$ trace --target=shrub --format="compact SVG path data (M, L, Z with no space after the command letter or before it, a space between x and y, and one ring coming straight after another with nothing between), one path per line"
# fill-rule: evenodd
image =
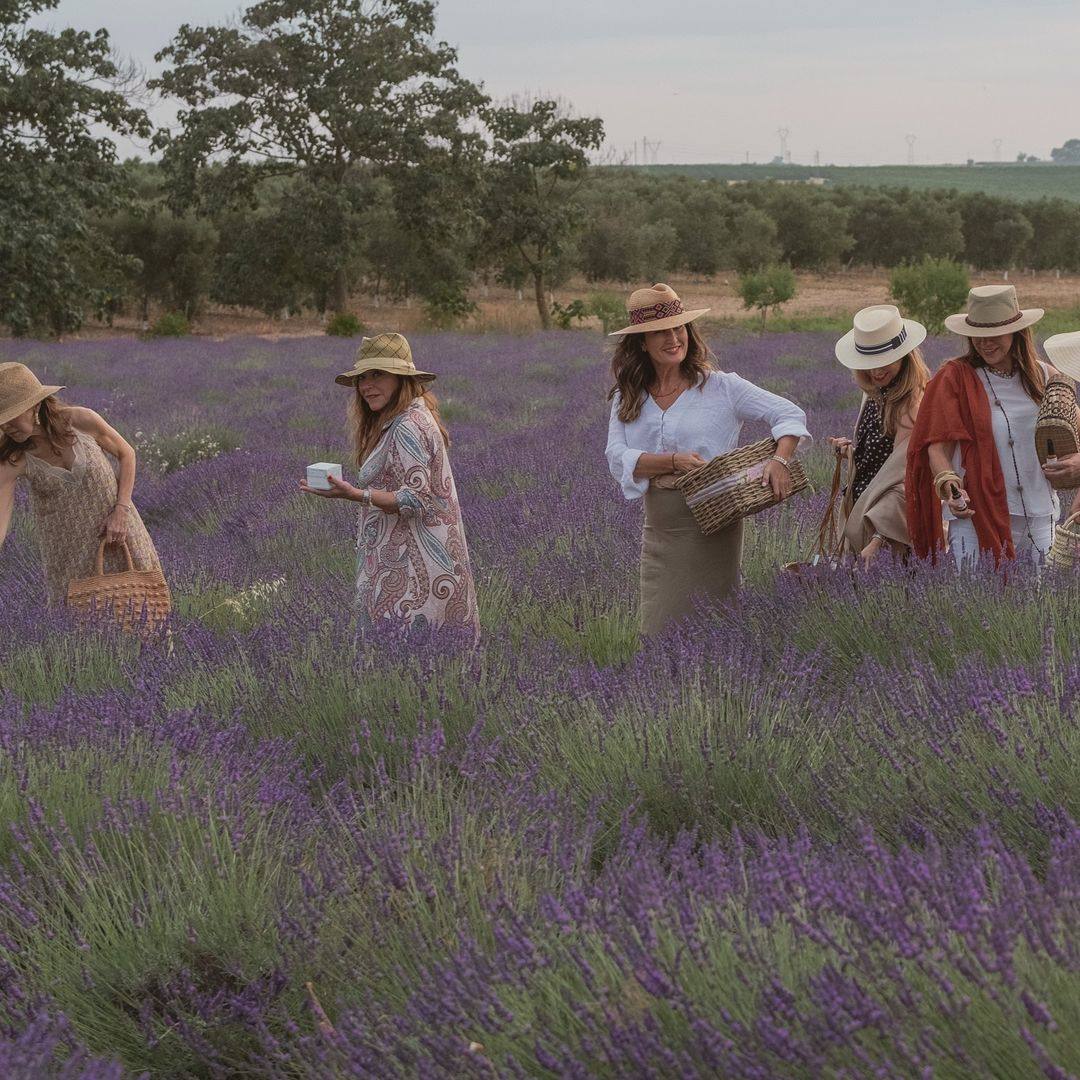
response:
M590 295L588 303L589 312L600 320L604 334L609 333L625 324L627 320L627 310L624 300L615 293L607 292L599 292Z
M426 299L425 312L428 322L437 329L454 329L476 312L477 308L458 287L450 286L436 286Z
M555 301L552 302L552 319L557 327L564 330L571 330L573 320L583 320L591 315L588 307L583 301L576 299L564 306Z
M794 273L790 267L782 265L774 265L757 272L744 274L739 277L738 291L746 309L757 308L761 314L761 329L764 330L767 313L771 307L776 313L781 305L794 297L796 290L796 282Z
M150 337L180 337L190 335L190 322L182 312L166 312L159 317L150 327L147 332Z
M351 313L345 312L339 312L332 316L326 327L326 334L330 336L353 337L363 333L366 328L358 317Z
M890 293L906 314L923 322L931 332L943 332L945 316L964 308L970 285L966 268L953 260L924 258L921 262L896 268L891 274Z
M197 426L189 429L168 435L145 435L140 431L135 432L134 439L140 462L163 474L172 473L197 461L209 459L238 448L241 442L234 432L220 426Z

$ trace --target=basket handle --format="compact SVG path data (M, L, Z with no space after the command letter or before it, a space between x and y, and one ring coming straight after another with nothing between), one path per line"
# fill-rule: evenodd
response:
M843 540L837 537L836 518L836 506L841 484L841 477L843 466L850 463L851 453L850 447L844 454L837 454L828 502L817 534L816 553L828 557L839 552Z
M102 538L99 544L96 567L97 573L99 577L104 575L104 556L105 548L108 542L106 538ZM119 545L122 549L125 556L128 571L134 571L135 569L132 556L126 539L119 541Z

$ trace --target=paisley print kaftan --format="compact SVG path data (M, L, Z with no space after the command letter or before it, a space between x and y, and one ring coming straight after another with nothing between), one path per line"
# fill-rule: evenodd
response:
M389 424L378 444L360 468L359 487L395 492L401 512L391 515L371 506L359 508L356 598L363 622L375 625L385 620L413 627L454 627L480 634L475 586L456 490L440 428L423 402L415 401Z

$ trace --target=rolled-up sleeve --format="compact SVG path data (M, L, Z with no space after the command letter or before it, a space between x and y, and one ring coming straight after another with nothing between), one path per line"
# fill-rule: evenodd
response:
M734 374L729 374L728 381L733 409L737 417L744 421L761 421L770 425L772 437L777 440L785 436L796 436L799 440L799 446L811 442L812 438L806 426L806 416L803 410L787 399L764 389Z
M648 478L636 479L633 474L643 451L629 447L626 441L625 424L618 418L619 397L616 393L610 413L606 456L611 474L619 485L626 499L630 500L642 498L647 491L649 483Z

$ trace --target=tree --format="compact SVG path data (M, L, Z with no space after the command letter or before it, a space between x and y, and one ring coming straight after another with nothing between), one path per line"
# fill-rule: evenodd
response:
M371 178L382 174L403 185L402 205L429 216L443 206L450 215L459 212L469 175L477 170L483 145L481 137L464 126L485 100L480 89L456 72L456 51L432 38L435 27L433 0L261 0L244 11L237 26L183 27L156 59L171 64L151 86L182 101L178 133L158 132L154 144L163 151L175 198L186 204L208 201L219 206L252 199L257 186L269 176L290 176L314 189L309 202L320 206L334 272L329 306L340 313L345 307L361 238L355 224L371 198ZM437 183L441 199L415 198L417 182L428 192ZM440 235L436 221L427 221L433 241ZM221 167L206 168L213 158Z
M856 262L877 266L894 266L924 257L951 257L961 254L964 244L961 216L934 193L901 191L897 192L878 191L858 192L851 195L850 229L854 238L853 257Z
M740 275L738 290L745 309L757 308L761 315L761 332L764 332L768 310L778 311L781 305L794 297L796 290L796 281L794 273L790 267L783 265L773 265L757 272Z
M1016 265L1023 257L1035 232L1018 205L1007 200L980 193L968 193L961 198L959 206L963 221L966 260L979 269L1008 269Z
M128 102L130 85L111 58L108 32L64 29L57 32L27 27L30 17L55 7L58 0L10 0L0 5L0 226L0 320L19 336L40 328L56 334L79 327L88 306L103 307L123 262L94 226L94 215L119 207L124 191L123 176L116 164L115 146L106 132L149 135L149 124L144 111Z
M733 213L728 226L728 253L731 264L739 274L750 274L776 262L780 256L780 247L777 237L777 226L770 216L759 208L749 205L741 205Z
M970 286L967 272L964 266L950 259L937 259L926 257L918 263L899 267L892 272L889 292L906 314L923 322L932 333L943 332L945 317L964 308Z
M1057 164L1075 165L1080 164L1080 138L1070 138L1062 146L1051 149L1051 160Z
M542 327L551 328L551 315L546 294L555 277L568 266L565 257L584 221L578 194L588 175L587 150L599 148L603 139L603 122L596 118L573 118L563 114L557 101L539 99L526 107L512 104L484 109L483 118L492 140L487 186L488 250L496 254L504 271L524 273L531 278Z
M776 224L783 261L796 268L821 269L835 266L852 246L853 240L847 229L849 211L835 203L822 193L802 186L776 186L771 187L764 208Z

